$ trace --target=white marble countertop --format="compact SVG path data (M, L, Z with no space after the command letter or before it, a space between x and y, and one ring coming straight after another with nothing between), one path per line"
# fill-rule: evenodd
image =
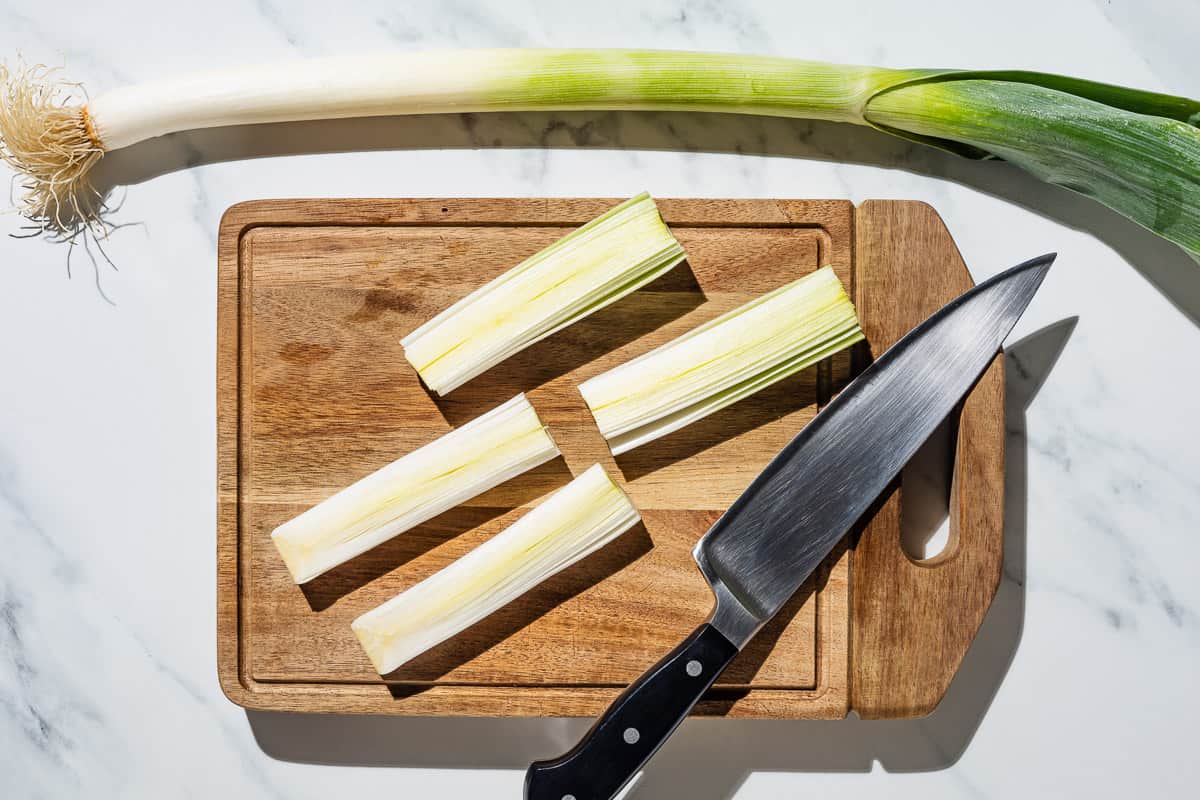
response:
M978 280L1029 256L1056 249L1061 258L1011 341L1008 563L1000 594L948 697L933 717L917 722L756 723L704 720L687 723L650 768L636 796L750 800L787 797L1193 797L1200 773L1194 745L1200 669L1199 411L1200 270L1175 249L1095 204L1027 178L1008 165L972 163L842 127L726 117L599 114L378 122L334 129L310 125L283 142L260 131L169 137L122 167L135 180L117 220L131 223L107 244L119 273L76 250L68 277L63 246L0 238L0 794L6 797L368 797L519 797L525 762L564 749L582 731L580 721L455 721L248 714L223 698L216 680L214 643L215 233L223 208L242 199L289 196L628 195L644 188L659 196L918 198L939 209ZM899 66L1011 67L1050 70L1196 96L1200 93L1200 7L1192 0L1044 0L820 3L699 0L601 4L456 0L352 3L211 0L200 5L153 2L42 4L1 1L0 54L62 64L94 91L192 68L369 49L451 46L635 46L730 50Z

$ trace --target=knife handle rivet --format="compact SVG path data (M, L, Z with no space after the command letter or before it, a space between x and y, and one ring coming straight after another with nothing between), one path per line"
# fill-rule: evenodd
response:
M623 733L623 738L626 743L632 745L637 743L640 739L640 732L635 728L631 727L625 729Z
M700 675L702 671L702 665L700 661L694 659L687 662L685 669L687 674L692 677L696 677Z

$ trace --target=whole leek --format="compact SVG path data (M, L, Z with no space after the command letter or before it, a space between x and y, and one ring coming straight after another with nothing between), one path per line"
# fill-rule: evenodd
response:
M359 116L505 110L645 109L727 112L840 121L867 126L969 156L1007 158L1045 180L1091 196L1200 258L1200 104L1195 100L1036 72L897 69L837 65L786 58L676 51L515 49L402 53L331 58L191 75L108 91L83 104L42 68L0 72L0 154L23 176L25 213L51 232L77 231L100 213L87 176L104 152L176 131L226 125Z

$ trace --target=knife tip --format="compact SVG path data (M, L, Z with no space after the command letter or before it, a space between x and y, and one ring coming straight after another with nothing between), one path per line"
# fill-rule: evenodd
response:
M1057 252L1050 252L1025 261L1002 272L993 279L996 283L1006 282L1017 276L1022 276L1022 282L1027 281L1031 286L1032 291L1036 291L1050 268L1057 258Z

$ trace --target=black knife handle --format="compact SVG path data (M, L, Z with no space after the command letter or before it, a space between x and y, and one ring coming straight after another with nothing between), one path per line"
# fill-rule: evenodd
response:
M526 773L525 800L611 800L655 753L738 653L738 648L710 624L705 623L620 695L574 748L555 760L534 762Z

